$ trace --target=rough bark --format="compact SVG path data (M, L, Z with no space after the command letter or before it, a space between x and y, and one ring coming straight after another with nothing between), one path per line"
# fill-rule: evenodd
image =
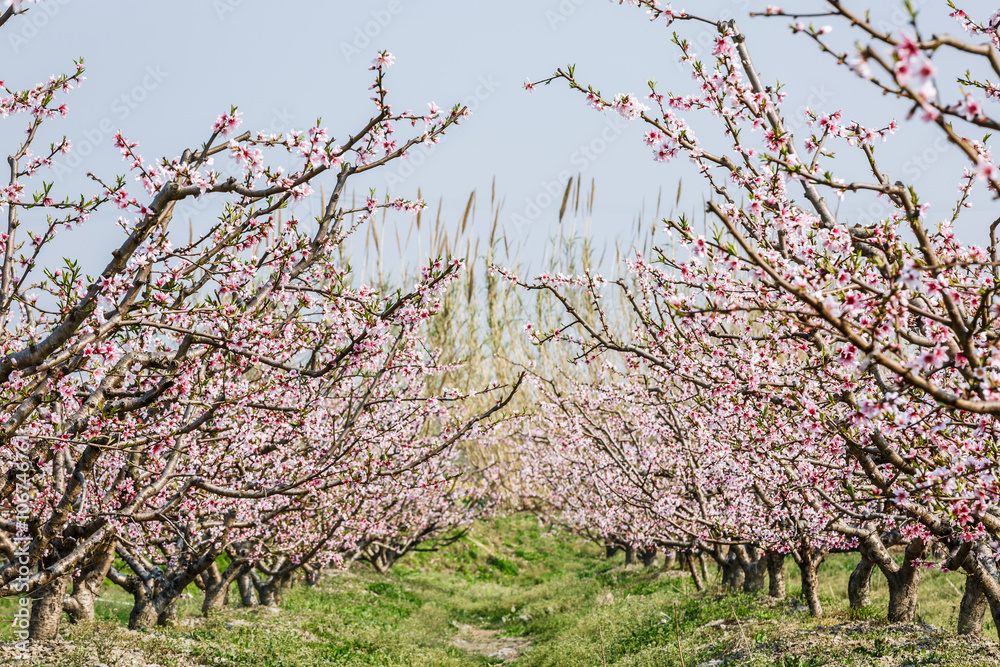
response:
M245 568L244 562L237 560L232 560L224 573L220 573L216 564L212 564L206 572L204 577L206 585L205 594L202 607L202 615L207 616L214 612L229 605L229 592L232 583Z
M986 549L979 549L965 557L957 558L953 567L962 567L968 574L970 578L974 578L977 584L986 596L992 617L999 633L1000 633L1000 583L998 579L997 566L993 555Z
M177 614L171 608L184 592L185 588L212 566L220 553L215 550L210 550L199 558L189 557L178 562L176 566L164 572L155 567L127 577L112 568L110 574L115 581L133 595L135 602L129 619L129 629L147 629L157 625L170 624ZM127 560L134 569L144 570L139 561L130 556Z
M997 616L994 612L995 605L991 605L984 588L974 576L967 576L964 592L960 607L957 631L959 635L982 637L983 631L983 622L986 611L988 607L996 621ZM997 568L990 549L981 543L977 543L973 548L973 552L979 563L986 574L996 580L998 576Z
M141 599L136 600L130 613L129 621L128 625L129 629L145 629L152 628L156 623L159 616L159 612L153 603L151 598L142 595Z
M654 547L646 549L640 551L640 556L643 566L648 567L652 567L655 563L657 552L657 548Z
M63 603L70 580L69 574L54 579L47 585L37 590L31 595L32 603L28 629L30 641L49 641L57 637L63 611Z
M240 606L248 608L257 607L259 603L256 597L256 590L251 579L249 571L245 571L237 576L237 583L240 595Z
M95 603L114 560L116 540L111 538L96 548L90 560L72 577L73 591L64 598L63 609L67 614L71 622L93 622L95 618Z
M914 565L914 561L922 557L925 551L925 544L921 538L915 538L910 542L905 551L903 564L887 578L889 586L889 592L888 621L893 622L909 622L914 620L916 614L920 576L920 569Z
M867 607L871 604L870 595L870 577L876 566L874 562L862 555L858 564L850 576L848 586L849 603L851 609L859 609Z
M989 605L985 594L974 577L966 577L965 589L960 606L957 631L959 635L979 637L983 635L983 624L985 613Z
M260 605L275 608L279 607L282 600L283 594L291 585L292 581L292 573L289 569L288 571L280 571L264 580L259 577L254 570L251 575L255 587L260 601Z
M777 552L767 552L766 558L769 587L768 585L769 596L776 599L784 599L786 595L785 555Z
M721 574L721 582L724 587L735 592L743 587L745 580L745 573L739 557L737 547L730 547L724 556L720 549L713 553L713 557L716 561L719 567Z
M731 549L735 552L737 561L743 573L743 592L750 594L755 593L763 589L766 572L765 561L765 554L752 545L748 546L739 545Z
M812 547L808 540L803 540L797 550L793 552L794 558L800 569L802 590L803 597L811 615L818 618L824 614L819 597L818 569L825 557L825 552Z
M178 620L177 601L176 599L167 604L163 610L158 613L156 622L158 626L165 627L171 627L175 626Z

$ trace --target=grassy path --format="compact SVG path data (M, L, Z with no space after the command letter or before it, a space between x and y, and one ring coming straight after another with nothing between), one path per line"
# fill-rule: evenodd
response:
M198 598L185 601L180 626L147 634L124 630L128 600L110 586L99 608L100 622L94 627L67 627L64 641L36 648L36 665L123 667L127 665L259 667L307 667L333 665L439 666L510 664L525 667L590 665L716 667L735 665L798 667L825 665L1000 665L1000 650L991 642L967 642L927 625L887 625L875 619L849 619L843 594L854 559L845 555L831 558L820 571L828 617L811 620L795 598L798 592L794 565L789 570L789 599L778 604L761 597L727 595L716 589L697 595L686 575L657 568L624 567L620 557L607 561L596 546L562 535L544 535L530 517L514 517L478 526L469 536L441 552L412 554L385 577L360 568L325 578L318 587L293 589L280 612L229 610L207 621L197 616ZM953 627L962 577L928 576L921 588L922 620L937 627ZM885 587L875 584L873 617L884 612Z

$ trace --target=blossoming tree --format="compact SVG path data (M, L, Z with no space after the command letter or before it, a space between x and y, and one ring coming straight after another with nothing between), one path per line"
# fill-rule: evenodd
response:
M9 182L0 189L0 208L6 221L0 282L0 312L5 332L0 351L0 471L4 508L0 523L0 595L32 594L31 637L54 637L64 607L76 618L93 617L93 601L106 573L136 596L130 625L140 628L168 618L173 604L189 582L206 586L206 611L234 578L274 557L286 564L270 573L281 578L313 559L327 560L362 502L359 495L338 493L343 487L372 484L386 477L419 476L426 464L449 452L506 404L511 392L496 388L494 406L474 414L462 409L461 395L429 396L423 378L436 369L420 342L420 326L436 312L438 294L461 268L460 260L437 260L428 265L412 289L387 295L354 283L338 252L348 235L380 209L418 211L423 202L371 197L357 210L345 205L343 195L352 178L400 158L417 143L433 143L467 113L460 107L421 114L394 111L383 82L394 57L383 51L372 64L374 113L354 131L336 136L320 125L282 135L238 131L242 119L235 108L219 116L202 143L171 159L149 160L120 132L114 139L133 178L90 175L92 193L66 194L46 176L56 156L73 150L69 139L46 139L51 122L68 112L62 98L82 82L83 66L26 89L0 84L0 113L8 123L23 121L26 131L9 156ZM62 235L110 217L121 230L98 274L89 275L73 255L54 265L46 258L66 253ZM328 177L328 197L312 220L282 213ZM181 230L174 216L194 199L217 203L218 216ZM234 555L235 571L218 573L215 559L224 552ZM28 9L14 2L0 17L0 27ZM115 554L126 560L129 572L112 568ZM408 137L398 139L397 128L413 128ZM297 165L289 169L274 165L279 158ZM71 577L74 595L63 600Z
M981 222L991 233L986 247L960 241L953 227L970 209L977 187L995 197L999 182L988 142L968 135L998 127L986 107L997 95L999 14L980 16L954 8L952 16L969 36L942 34L925 37L915 9L908 24L891 31L831 0L820 10L799 16L770 5L761 16L791 18L791 29L882 94L907 102L908 121L933 124L966 165L952 211L935 227L914 186L889 177L876 148L900 127L893 119L872 125L846 120L837 110L808 110L806 136L795 136L779 87L767 84L752 62L751 45L734 21L717 22L645 0L630 0L662 24L693 22L710 25L719 33L710 59L704 62L678 33L673 39L697 86L692 94L663 91L651 81L648 99L625 93L609 99L579 81L572 66L539 83L564 80L597 110L609 110L646 124L645 140L657 162L687 156L713 195L706 210L721 227L711 239L699 236L685 217L666 222L679 253L661 248L649 262L639 257L629 268L634 279L619 284L641 325L628 336L613 335L602 316L595 321L567 308L590 356L611 352L685 379L704 394L753 404L750 414L724 408L732 432L769 412L784 411L772 424L794 419L798 433L762 430L744 443L755 451L750 464L736 468L749 480L779 464L788 483L805 483L796 518L818 512L811 534L844 536L863 556L854 580L858 600L874 566L890 580L890 618L912 618L920 563L934 546L944 555L933 561L948 569L963 568L969 577L958 629L979 633L986 601L996 615L1000 599L995 567L997 526L996 441L996 242L994 213ZM887 203L890 213L876 221L851 221L828 202L830 198L862 198L872 194ZM938 61L945 50L970 62L955 73L956 93L938 91ZM820 18L843 25L862 40L846 51L831 42L831 27L806 23ZM856 151L867 169L845 180L834 151ZM703 141L690 119L699 113L713 117L720 130L711 142ZM889 559L887 546L902 541L909 545L902 568ZM755 501L746 485L744 499L765 513L776 506L766 491ZM662 350L679 350L686 357L664 366ZM551 288L551 279L524 285Z

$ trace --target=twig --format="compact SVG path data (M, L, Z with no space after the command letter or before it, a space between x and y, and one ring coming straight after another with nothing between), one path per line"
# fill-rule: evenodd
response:
M736 621L739 630L743 645L748 654L748 656L751 651L751 647L749 641L744 632L742 626L738 617L735 611L735 607L731 606L734 618Z
M601 646L601 652L603 667L607 667L607 662L605 652L603 633L603 625L599 625L600 642Z
M678 617L676 601L674 601L673 606L675 625L675 633L679 656L680 656L681 667L686 667L682 649L680 640L679 629L679 619Z

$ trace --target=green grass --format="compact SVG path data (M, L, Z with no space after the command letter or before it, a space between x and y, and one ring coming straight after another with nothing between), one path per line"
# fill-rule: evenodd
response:
M680 572L623 565L622 555L607 561L601 548L564 534L548 535L531 517L517 516L483 523L444 551L409 555L385 577L363 567L324 578L317 588L296 587L285 598L282 611L229 609L206 621L196 617L201 600L195 595L181 603L182 625L145 634L125 631L129 597L111 585L103 591L96 627L64 626L64 635L76 645L51 665L88 665L87 655L108 665L129 664L128 656L165 666L277 667L343 665L481 665L499 662L487 656L500 646L519 650L518 666L684 665L692 667L717 659L728 665L807 667L819 665L993 665L997 647L958 640L952 636L963 577L928 572L921 587L920 617L945 631L939 634L913 625L888 625L883 621L887 599L886 585L877 573L872 580L873 607L859 618L847 612L846 583L857 556L833 555L820 569L821 593L827 617L811 619L801 607L797 568L788 560L788 599L778 603L759 596L729 594L719 589L716 574L707 593L696 593L689 577ZM990 622L986 636L996 638Z

